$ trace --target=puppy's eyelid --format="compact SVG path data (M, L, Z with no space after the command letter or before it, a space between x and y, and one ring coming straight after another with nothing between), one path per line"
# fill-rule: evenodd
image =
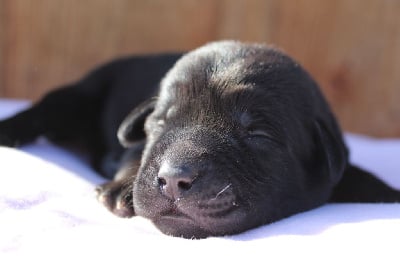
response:
M268 132L266 130L260 129L248 129L248 131L247 131L250 137L263 137L271 139L272 137L272 135Z
M284 147L286 146L284 140L277 137L276 133L272 130L270 129L248 129L247 134L247 139L251 142L253 141L250 141L254 139L265 140L269 142L267 143L273 143L280 146Z

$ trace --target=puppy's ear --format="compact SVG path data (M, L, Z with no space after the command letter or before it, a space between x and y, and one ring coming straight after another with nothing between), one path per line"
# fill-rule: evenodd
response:
M155 106L156 100L155 98L150 98L142 103L133 110L123 121L120 126L117 134L119 141L121 145L127 148L132 147L133 143L137 141L145 138L144 125L147 116L153 112Z
M345 170L343 178L335 188L330 199L331 202L369 202L373 203L391 202L400 202L400 192L392 188L372 174L357 167L350 164Z
M339 131L329 130L324 122L318 121L315 124L317 139L317 163L313 165L318 169L321 174L329 176L329 180L335 187L329 200L331 202L400 202L400 192L390 187L371 173L365 171L348 163L347 156L348 153Z
M328 177L330 184L335 185L339 182L347 165L347 149L343 142L342 136L340 134L339 130L335 131L331 130L327 126L323 121L317 120L315 123L315 136L317 151L317 157L318 165L314 165L320 170L320 175Z

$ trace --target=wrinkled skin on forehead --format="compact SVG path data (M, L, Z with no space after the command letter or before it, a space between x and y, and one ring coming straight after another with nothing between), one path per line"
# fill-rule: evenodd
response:
M152 220L164 233L189 237L231 234L264 224L319 205L326 201L345 167L346 151L335 123L315 84L299 65L276 49L255 45L244 45L232 42L221 45L208 45L186 55L171 69L162 82L159 95L153 112L147 119L145 125L147 141L138 175L134 183L133 201L135 212ZM189 189L172 198L164 197L157 180L161 166L167 163L179 167L187 167L194 171L195 179ZM330 162L324 162L325 152L320 148L321 128L332 131L338 150L337 166L332 176L329 167Z

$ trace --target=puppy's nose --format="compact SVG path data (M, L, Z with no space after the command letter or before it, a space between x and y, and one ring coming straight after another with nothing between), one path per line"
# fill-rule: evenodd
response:
M192 188L192 184L196 177L196 174L193 168L187 165L181 165L177 166L172 164L168 162L164 162L161 166L157 178L157 182L163 194L169 198L175 200L183 196L182 194L188 191Z

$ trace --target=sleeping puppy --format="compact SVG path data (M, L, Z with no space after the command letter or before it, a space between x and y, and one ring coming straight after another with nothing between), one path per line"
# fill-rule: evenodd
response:
M348 153L339 128L317 85L301 66L279 50L265 45L225 41L209 44L186 54L167 54L120 59L97 69L76 83L65 86L50 93L28 110L0 123L0 141L2 145L15 146L27 143L42 135L58 143L68 143L85 148L92 158L94 167L105 176L114 179L97 189L100 202L117 215L124 217L138 215L148 218L165 234L190 238L235 234L322 205L328 201L341 202L387 202L400 200L400 192L393 190L370 174L348 164Z

